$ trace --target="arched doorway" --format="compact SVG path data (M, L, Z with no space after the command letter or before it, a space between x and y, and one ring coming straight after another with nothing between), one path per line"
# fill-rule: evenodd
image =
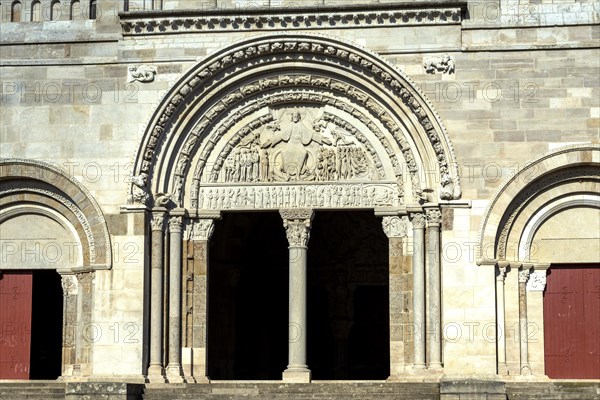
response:
M500 374L546 375L551 378L596 379L600 376L600 351L597 340L600 330L598 323L600 271L597 261L600 257L600 250L597 245L600 240L600 182L598 172L599 145L575 145L558 149L532 162L505 183L493 199L483 221L480 231L480 263L497 266L496 296L499 332L498 349L498 369Z
M388 308L388 329L381 336L389 354L388 365L373 376L384 378L385 373L396 375L415 364L421 369L442 367L442 344L429 337L430 350L426 356L425 339L409 343L392 325L410 324L413 318L418 326L441 324L440 203L461 197L460 179L453 149L440 119L418 88L404 75L376 54L338 40L298 33L272 35L244 40L212 55L188 71L161 102L147 128L137 154L129 201L152 209L152 304L156 304L151 319L157 321L151 333L149 380L182 382L190 375L196 382L208 379L206 318L208 278L205 271L210 270L209 243L218 220L229 214L252 212L280 212L288 243L289 293L288 368L284 380L304 382L311 379L306 363L307 259L313 217L321 212L349 210L380 216L379 237L385 234L392 245L380 255L394 261L388 270L388 296L382 295L386 285L357 285L353 299L361 319L372 317L362 309L383 302L414 303L418 313L400 304ZM427 247L431 249L427 267L430 278L425 287L425 252L410 258L403 253L409 233L409 213L419 248L425 248L425 230L429 231ZM161 303L168 300L169 348L163 351ZM183 296L184 308L191 315L182 319L178 303L182 297L180 260L190 281L183 283L192 294ZM325 377L353 376L352 368L335 363L329 368L338 371ZM365 340L367 333L355 327L347 339L348 343ZM168 298L164 296L160 272L168 268ZM348 352L344 357L368 364L367 355ZM414 262L413 268L402 268L401 264ZM413 285L418 294L412 297Z
M80 339L80 328L91 321L94 271L98 269L108 269L111 265L110 243L106 223L98 205L87 190L58 167L43 162L20 159L2 159L0 163L0 244L2 256L0 262L0 292L1 296L0 319L2 330L0 379L55 379L76 374L91 375L91 343Z

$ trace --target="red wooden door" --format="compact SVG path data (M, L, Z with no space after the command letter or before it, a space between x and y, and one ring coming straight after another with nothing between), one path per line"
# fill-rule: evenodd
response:
M546 289L544 295L544 322L545 362L546 374L551 378L576 379L600 379L600 264L589 267L578 265L553 266L548 276Z
M0 278L0 379L29 379L30 361L31 331L32 301L32 273L1 273Z

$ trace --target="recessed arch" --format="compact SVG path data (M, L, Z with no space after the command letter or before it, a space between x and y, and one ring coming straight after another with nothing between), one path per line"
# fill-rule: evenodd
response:
M600 180L600 145L594 144L566 146L555 150L526 165L512 176L501 186L493 197L485 213L479 229L477 259L478 264L489 264L499 260L506 261L522 261L518 257L527 255L526 245L526 238L530 233L536 218L543 214L546 207L557 199L572 196L586 196L594 202ZM508 249L511 243L516 246L512 252Z
M323 115L313 116L311 122L322 122L322 130L348 122L367 138L362 143L374 153L373 164L382 163L387 172L386 179L397 184L405 203L419 202L422 191L433 192L430 201L460 199L460 179L453 150L443 125L430 103L411 80L376 54L340 40L306 34L288 35L279 34L259 37L240 42L210 56L187 72L165 97L150 120L136 156L130 202L151 203L154 195L168 193L177 205L193 209L199 188L212 174L206 174L207 166L222 168L226 158L218 155L228 151L229 141L236 133L239 140L249 139L258 127L251 121L276 115L277 120L289 109L314 107L325 113L329 110L328 122ZM408 180L407 191L403 186Z
M2 209L0 216L0 223L16 215L22 215L28 211L34 210L50 218L69 229L80 245L81 253L80 264L73 268L73 272L84 270L95 270L110 269L112 265L112 256L108 229L102 212L99 206L87 189L59 168L49 163L22 159L1 159L0 164L0 202Z

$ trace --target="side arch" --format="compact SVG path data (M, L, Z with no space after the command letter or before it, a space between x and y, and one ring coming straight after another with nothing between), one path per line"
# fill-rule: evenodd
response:
M526 165L503 184L493 197L484 215L478 234L477 264L494 264L498 261L530 262L529 257L530 244L527 238L531 238L541 223L552 215L568 206L580 206L600 208L597 195L600 182L600 145L593 144L566 146L553 151Z
M13 158L15 159L0 159L0 204L2 208L0 215L0 223L7 221L11 218L32 212L36 215L41 215L51 219L71 232L74 239L78 241L79 249L81 253L76 266L70 268L75 272L110 269L112 265L112 257L109 232L104 216L98 204L86 188L58 167L46 162Z
M363 143L386 161L387 180L394 179L403 193L405 203L424 201L453 200L461 197L460 180L455 155L443 124L430 103L411 80L379 56L369 51L336 39L306 34L277 34L244 40L210 56L187 72L165 97L151 118L137 153L129 201L153 206L153 195L168 193L179 207L193 208L193 196L209 168L222 166L224 159L212 154L214 149L227 153L227 142L236 134L240 141L269 120L263 110L311 104L330 111L330 123L340 125L351 121L358 133L370 133ZM408 190L404 191L404 181L409 181Z

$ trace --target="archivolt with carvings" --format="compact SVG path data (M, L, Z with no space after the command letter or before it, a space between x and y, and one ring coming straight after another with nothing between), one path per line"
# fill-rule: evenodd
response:
M191 71L168 95L152 119L137 157L131 195L132 200L145 201L150 192L180 191L174 197L175 201L181 203L183 180L187 164L199 142L207 139L207 132L232 111L236 104L245 103L271 87L285 85L315 87L331 92L336 90L366 110L388 130L392 132L406 158L410 150L415 151L414 144L401 142L402 129L393 123L413 121L418 132L411 131L411 135L420 135L429 147L420 149L425 162L435 159L439 173L439 198L448 199L460 197L460 183L453 151L441 122L429 103L410 80L374 54L336 40L308 35L274 35L266 38L251 39L210 57ZM297 71L325 65L335 68L335 76L300 75L283 77L272 77L252 82L225 95L219 92L220 99L211 107L202 109L201 104L211 92L230 83L239 86L238 75L250 73L265 63L276 65L294 65ZM365 80L372 88L370 93L361 92L355 79ZM380 93L386 93L386 102L380 104L373 96L375 86ZM356 109L344 101L339 103L351 116ZM188 132L188 142L171 132ZM333 78L352 75L351 84ZM215 144L211 138L204 148L211 152ZM304 93L306 102L319 94ZM190 119L198 122L192 130L188 129ZM230 125L222 124L220 128L224 134ZM172 167L156 169L159 162ZM181 154L182 159L175 161L172 154ZM398 101L390 109L387 101ZM411 160L405 162L411 167Z
M112 252L109 233L103 214L99 206L86 188L58 167L46 162L14 158L16 159L0 159L0 197L21 193L30 193L50 198L72 213L75 217L84 233L85 237L80 239L86 242L89 255L83 259L90 264L81 266L96 269L109 269L112 265ZM65 210L56 210L60 213Z

